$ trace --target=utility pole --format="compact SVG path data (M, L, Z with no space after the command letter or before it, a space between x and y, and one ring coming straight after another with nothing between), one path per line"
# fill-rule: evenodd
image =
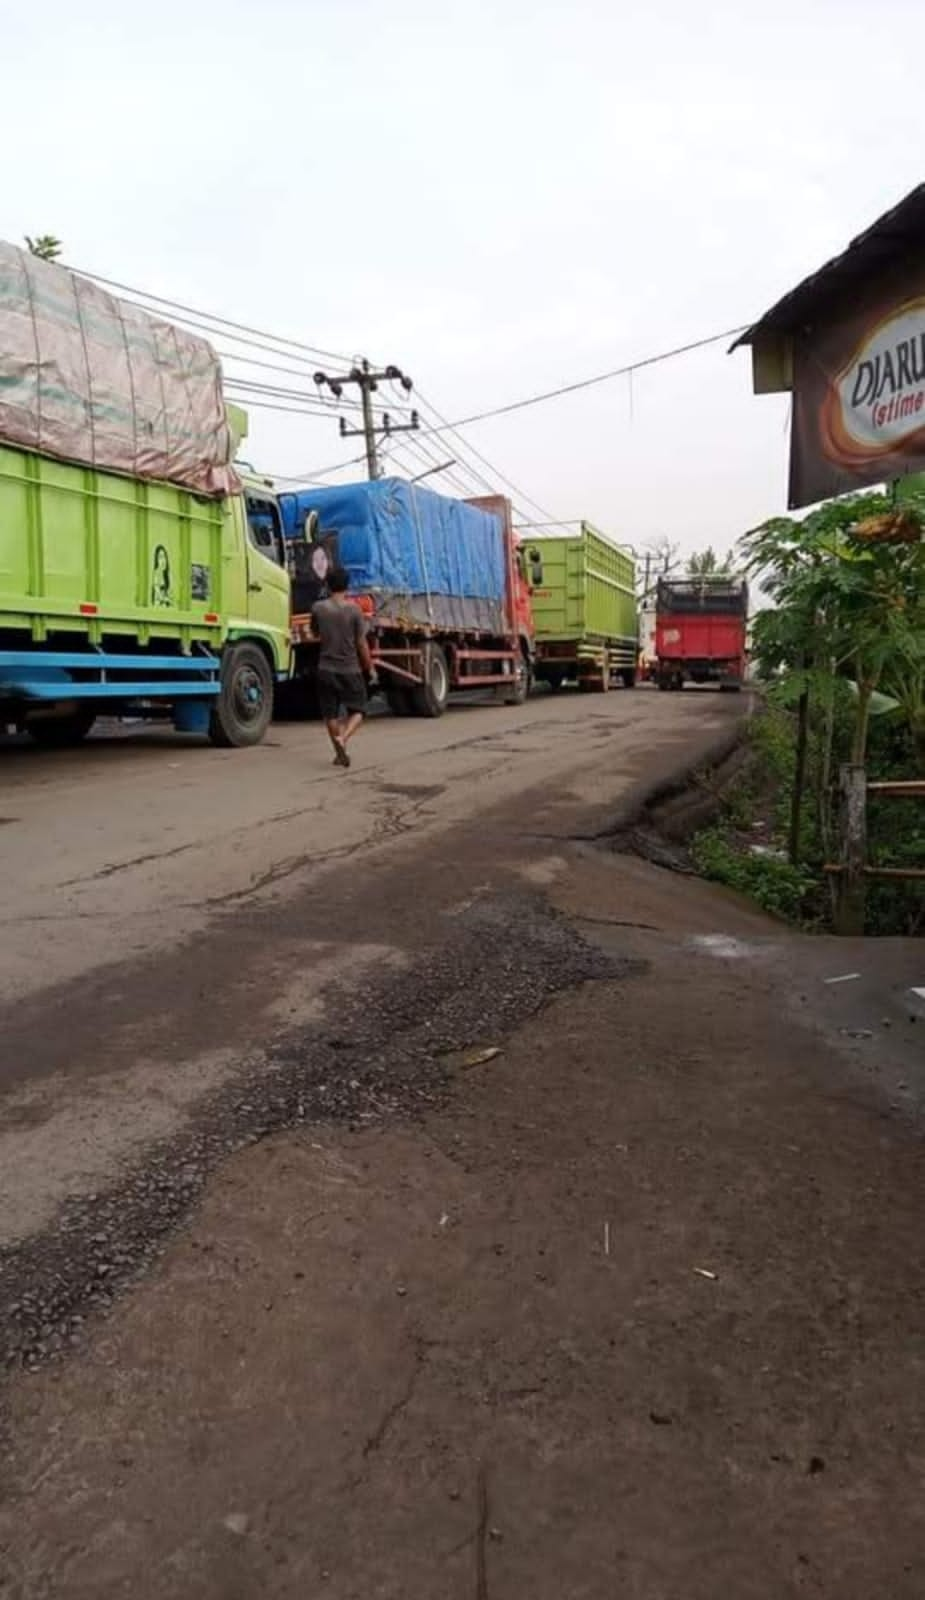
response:
M339 430L341 438L364 437L369 480L373 481L381 476L376 439L380 436L387 438L395 433L418 431L420 426L419 413L412 409L410 423L394 423L388 413L383 413L381 422L377 424L374 416L372 395L378 390L380 382L396 382L408 395L413 387L412 380L393 363L380 370L374 370L365 358L347 374L329 375L322 370L314 373L314 382L320 388L327 387L336 398L341 398L345 385L356 385L360 390L363 424L360 429L348 428L342 415L339 420Z
M643 599L655 589L655 581L659 575L668 576L678 568L677 546L673 544L667 534L651 541L645 555L645 561L643 585Z

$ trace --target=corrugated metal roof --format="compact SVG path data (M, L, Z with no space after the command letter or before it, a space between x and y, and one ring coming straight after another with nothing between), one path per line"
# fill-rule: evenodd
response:
M917 186L896 205L850 242L846 249L790 291L734 342L731 349L751 344L760 336L789 333L809 323L832 295L870 276L913 248L925 246L925 187L925 183Z

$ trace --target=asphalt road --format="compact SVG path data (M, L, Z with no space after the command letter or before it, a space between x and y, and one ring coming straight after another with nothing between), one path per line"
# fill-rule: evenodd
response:
M6 983L0 1092L0 1594L4 1600L370 1600L611 1600L778 1600L782 1597L917 1600L925 1588L925 1313L919 1277L925 1066L912 994L925 983L919 945L801 937L717 889L612 849L612 832L651 787L705 761L745 709L738 699L637 693L536 700L523 711L461 706L439 723L372 722L348 775L333 770L317 729L281 727L263 749L225 755L145 734L64 756L3 751Z
M251 750L220 751L161 731L103 733L75 752L47 753L25 742L0 750L3 868L2 927L8 932L0 978L0 1000L14 1001L134 955L149 954L206 929L217 909L254 904L265 890L305 883L345 858L360 862L375 848L413 830L417 839L450 827L521 791L546 788L560 805L590 806L618 801L624 786L689 736L709 735L741 711L741 701L716 695L659 696L647 689L595 697L539 695L520 709L475 703L457 704L439 721L374 717L353 746L354 766L348 774L332 767L327 739L317 725L276 724L265 742ZM545 803L532 791L530 805Z
M92 1191L114 1174L123 1157L172 1132L201 1100L236 1072L247 1049L265 1049L268 1033L292 1017L311 1015L331 981L345 976L361 989L367 972L402 960L455 899L472 891L470 866L451 842L457 829L501 831L499 860L532 834L543 835L605 827L634 786L708 744L742 712L742 701L717 695L664 696L643 690L599 696L537 696L524 709L472 703L455 706L439 721L374 717L353 745L354 765L348 773L332 766L327 738L317 725L278 724L254 750L218 751L159 730L105 733L75 752L48 753L23 744L2 750L3 950L0 984L4 1046L0 1063L0 1244L50 1221L62 1200ZM422 853L439 864L424 885Z

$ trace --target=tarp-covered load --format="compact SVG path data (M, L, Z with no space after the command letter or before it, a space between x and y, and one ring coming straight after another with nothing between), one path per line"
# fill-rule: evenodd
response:
M392 477L373 482L291 492L280 497L284 527L288 538L302 538L306 514L317 512L321 536L336 533L337 559L349 572L352 591L372 595L380 619L497 634L506 632L506 554L502 521L494 514Z
M166 481L207 496L222 496L240 487L231 462L234 447L224 410L219 361L208 342L113 296L89 280L0 241L0 440L38 453L146 479Z

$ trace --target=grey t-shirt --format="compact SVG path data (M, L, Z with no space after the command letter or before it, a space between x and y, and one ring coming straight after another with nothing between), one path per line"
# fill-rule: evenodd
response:
M330 673L358 674L361 670L358 648L366 633L364 618L358 607L352 603L330 598L316 602L312 610L313 627L321 642L319 668Z

